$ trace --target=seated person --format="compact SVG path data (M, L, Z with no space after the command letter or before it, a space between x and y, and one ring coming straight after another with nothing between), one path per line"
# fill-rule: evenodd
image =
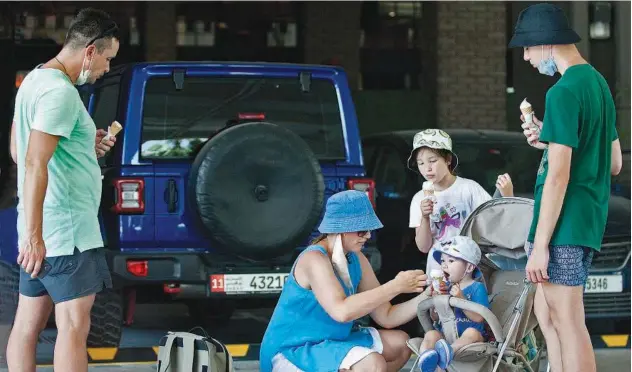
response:
M445 279L449 282L450 287L449 291L450 295L480 304L489 308L489 302L485 284L476 280L483 275L477 266L481 257L481 252L479 247L470 237L456 236L440 244L441 248L434 252L434 257L441 265ZM454 308L458 339L450 346L443 337L441 323L437 322L437 330L432 330L426 333L420 348L419 368L423 372L434 372L438 366L445 370L452 360L455 353L463 347L470 344L484 341L486 337L484 318L479 314ZM438 321L438 316L433 309L430 314L433 320ZM430 287L427 291L432 295L441 294ZM447 290L444 284L440 290Z
M371 231L382 227L366 194L359 191L349 190L335 194L328 199L323 219L319 229L323 235L317 239L299 255L289 275L262 341L260 353L260 371L265 372L332 371L346 370L359 371L399 371L410 358L410 351L405 344L409 336L402 331L390 329L415 319L418 304L428 297L424 294L427 278L422 270L402 271L392 280L382 285L377 280L368 260L362 252L363 247L371 235ZM353 322L369 314L377 324L388 330L377 330L371 327L356 327ZM390 300L402 293L418 293L412 300L396 305L391 305Z

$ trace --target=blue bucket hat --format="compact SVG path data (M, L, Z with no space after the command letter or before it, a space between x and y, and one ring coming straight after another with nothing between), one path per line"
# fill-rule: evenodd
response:
M325 210L325 214L319 227L319 231L324 234L334 234L375 230L384 227L375 213L372 205L366 193L355 190L347 190L333 195L328 199Z
M562 9L552 4L544 3L530 6L522 11L518 17L513 36L508 46L509 48L528 47L544 45L557 45L574 44L582 40L579 36L570 26L567 18Z

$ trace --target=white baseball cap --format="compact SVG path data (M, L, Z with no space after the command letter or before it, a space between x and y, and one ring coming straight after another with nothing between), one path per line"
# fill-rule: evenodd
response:
M433 252L433 257L437 262L441 263L441 255L445 253L450 256L461 259L476 266L475 270L473 272L473 277L476 278L483 274L477 267L481 259L481 250L475 241L469 237L463 236L456 236L442 241L438 249Z

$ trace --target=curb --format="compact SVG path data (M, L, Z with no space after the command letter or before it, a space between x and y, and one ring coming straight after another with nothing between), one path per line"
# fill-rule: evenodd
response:
M158 346L152 347L126 348L88 348L88 360L91 365L114 364L151 364L157 361ZM629 335L615 335L595 335L591 336L591 341L594 349L630 349L632 337ZM227 347L232 356L235 361L259 361L260 344L228 344ZM52 354L50 357L42 360L38 360L38 367L53 366Z
M126 364L145 364L156 363L159 346L154 347L124 348L88 348L88 362L92 365L125 363ZM225 345L233 357L234 361L258 361L260 346L259 344L230 344ZM43 358L37 361L37 367L45 367L53 365L53 359L51 354L48 358Z

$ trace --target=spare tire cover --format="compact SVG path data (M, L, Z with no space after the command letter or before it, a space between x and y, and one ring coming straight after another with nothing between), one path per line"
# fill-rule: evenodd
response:
M189 180L189 195L203 228L211 239L214 248L246 258L257 260L276 257L292 251L310 235L322 215L324 194L324 183L319 162L303 139L291 131L274 124L258 122L241 124L224 130L209 140L201 149L193 163Z

